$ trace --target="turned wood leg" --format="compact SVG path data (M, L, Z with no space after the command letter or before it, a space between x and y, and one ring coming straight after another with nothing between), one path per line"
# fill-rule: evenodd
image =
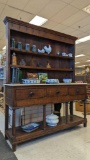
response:
M47 128L46 127L46 105L43 105L43 129Z
M13 142L15 141L16 133L16 127L15 122L16 116L15 112L16 113L15 111L17 110L13 109L12 122L12 130ZM16 149L16 144L13 145L12 143L12 150L15 151Z
M65 113L66 119L66 123L68 123L68 102L66 102L65 105Z
M73 101L70 101L70 115L73 115Z
M5 105L5 132L8 128L8 105ZM6 132L5 134L5 138L7 141L8 137L6 136Z
M16 144L12 145L12 151L15 152L16 150Z
M86 100L84 100L84 119L85 123L84 121L84 127L87 127L87 123L86 114Z

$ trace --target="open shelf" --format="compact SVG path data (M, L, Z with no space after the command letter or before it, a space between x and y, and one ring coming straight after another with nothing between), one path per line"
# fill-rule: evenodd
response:
M73 71L73 69L69 69L61 68L49 68L41 67L37 67L33 66L32 68L32 66L28 66L18 65L10 65L10 67L19 68L31 69L35 70L34 69L38 70L42 70L55 71L66 71L64 72L69 71L69 72Z
M20 50L16 48L10 48L11 51L18 53L26 54L34 56L39 56L48 57L55 58L68 59L73 59L73 57L66 56L56 55L52 53L49 54L45 53L41 53L29 51L23 50L25 49Z
M78 125L85 122L84 118L73 115L75 116L71 117L73 116L68 116L68 123L66 123L66 119L65 117L61 117L60 122L56 125L58 126L52 127L51 127L47 125L46 124L46 128L44 130L43 127L42 122L39 124L41 124L39 128L34 131L30 132L31 133L27 133L23 131L22 131L21 127L16 127L16 138L14 142L12 134L12 130L10 127L6 132L7 137L11 138L14 144L15 142L17 145L17 141L19 143L23 142L27 140L29 140L40 137L41 136L45 136L45 135L60 131L61 130L66 129L72 127L76 125ZM22 138L23 137L25 138Z

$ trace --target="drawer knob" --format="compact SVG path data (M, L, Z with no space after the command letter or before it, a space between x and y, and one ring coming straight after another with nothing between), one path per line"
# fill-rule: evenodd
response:
M29 95L32 96L35 94L32 92L30 92Z
M60 94L60 91L56 91L56 94Z

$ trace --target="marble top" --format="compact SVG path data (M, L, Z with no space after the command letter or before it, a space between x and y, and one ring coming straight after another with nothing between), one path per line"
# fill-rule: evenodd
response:
M15 84L11 83L9 84L3 84L6 86L44 86L48 85L46 86L50 85L54 86L57 85L61 85L59 86L66 85L87 85L87 83L66 83L52 84L44 84L46 83L40 84L26 84L14 83Z

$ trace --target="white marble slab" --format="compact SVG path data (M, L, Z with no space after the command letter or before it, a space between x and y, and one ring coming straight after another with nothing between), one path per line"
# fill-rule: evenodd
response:
M87 83L66 83L52 84L44 84L46 83L40 84L26 84L14 83L15 84L9 83L11 84L3 84L6 86L44 86L48 85L46 86L50 85L54 86L55 85L62 85L60 86L65 85L87 85Z

